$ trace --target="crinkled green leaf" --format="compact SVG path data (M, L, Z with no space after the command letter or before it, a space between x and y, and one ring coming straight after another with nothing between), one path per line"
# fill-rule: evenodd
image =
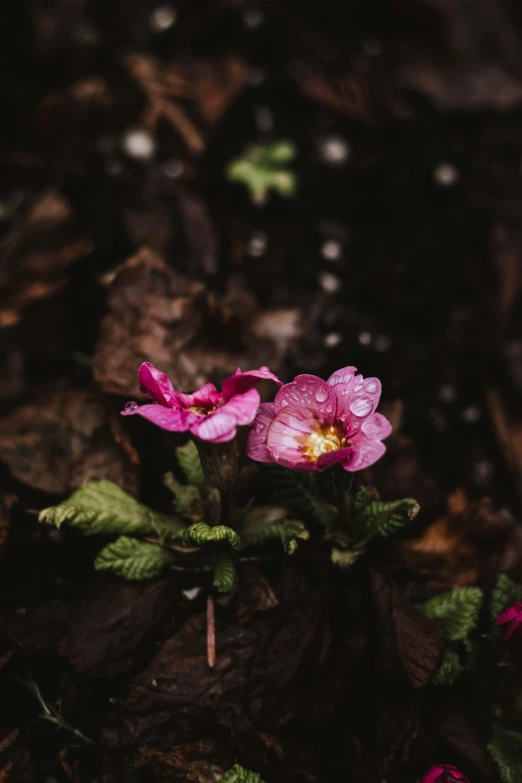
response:
M504 574L499 574L494 588L492 589L489 604L492 615L495 617L515 602L522 600L522 585L518 584Z
M331 504L327 503L321 498L316 478L313 473L295 471L275 465L265 465L263 469L263 480L272 497L284 507L310 518L330 528L336 515L336 510Z
M205 483L205 478L198 451L194 441L190 440L184 446L176 448L176 457L180 468L185 478L188 483L199 487Z
M219 592L228 593L234 589L237 579L237 574L234 564L226 552L222 552L217 558L214 566L213 585Z
M410 523L418 514L420 507L416 500L410 498L406 498L388 502L370 499L367 490L363 487L357 493L354 499L353 510L350 519L350 532L355 539L364 538L368 539L378 536L386 538L395 534Z
M227 542L235 549L241 548L241 539L237 532L231 528L224 525L217 525L212 527L203 522L197 522L189 527L187 533L188 539L200 546L210 543L223 542Z
M241 529L241 533L242 549L250 546L261 545L271 540L280 539L287 554L293 554L296 550L300 541L305 541L309 539L309 533L304 524L298 520L280 519L272 521L271 519L265 520L261 517L255 517L247 520L245 524Z
M179 518L157 512L142 504L126 493L117 485L109 481L92 481L80 488L69 498L61 504L43 510L40 514L40 521L60 527L64 522L79 530L86 535L104 534L109 535L155 535L173 539L181 537L186 527Z
M198 487L191 484L183 484L176 479L172 473L167 473L164 477L164 483L173 494L173 503L174 507L179 514L188 518L192 521L198 521L204 518L205 512L205 507Z
M158 576L174 559L174 555L167 548L160 545L141 541L127 536L120 536L117 540L104 547L98 554L94 564L95 570L108 571L130 581L138 581Z
M265 783L259 774L246 769L237 764L221 776L219 783Z
M488 745L488 750L496 764L503 783L522 783L522 734L515 731L510 731L496 726L492 737Z
M459 587L449 591L435 596L426 602L423 608L424 614L428 617L442 620L444 624L446 637L452 641L465 639L476 627L483 599L483 592L478 587Z
M457 653L451 650L445 650L443 654L442 661L438 669L433 676L431 682L436 685L452 685L460 675L464 668Z

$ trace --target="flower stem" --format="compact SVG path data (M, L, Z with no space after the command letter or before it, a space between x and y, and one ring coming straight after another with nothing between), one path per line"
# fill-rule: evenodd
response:
M207 661L209 668L214 668L216 663L216 651L215 628L215 604L213 595L208 595L207 598Z

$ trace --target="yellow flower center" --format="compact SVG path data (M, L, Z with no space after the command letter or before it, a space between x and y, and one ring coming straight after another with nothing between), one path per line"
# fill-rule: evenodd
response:
M343 448L346 442L346 438L338 429L333 426L319 428L311 433L306 439L303 449L304 455L310 460L315 462L323 454Z
M201 416L205 416L212 412L216 410L216 406L208 407L201 406L195 405L188 408L189 411Z

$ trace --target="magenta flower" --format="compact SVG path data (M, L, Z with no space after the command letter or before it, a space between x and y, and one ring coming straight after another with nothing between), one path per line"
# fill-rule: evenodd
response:
M145 362L140 367L138 376L142 392L147 393L155 403L140 406L132 402L127 404L121 414L128 415L138 414L162 429L174 432L190 431L193 435L202 440L218 443L230 441L235 437L237 426L251 425L259 408L260 400L259 392L253 387L263 380L271 380L281 385L281 381L266 367L245 372L239 370L224 381L221 393L212 383L205 383L201 388L190 394L176 391L167 375L161 372L151 363Z
M500 626L500 635L503 642L508 642L516 633L517 637L522 637L522 601L517 601L510 606L498 615L494 623L495 626Z
M376 378L356 375L356 367L346 367L335 372L326 382L314 375L300 375L279 390L273 403L261 404L256 420L247 440L247 453L252 459L262 462L274 462L298 470L323 470L339 462L346 471L358 471L376 462L385 453L385 446L381 441L391 433L391 425L383 415L375 412L381 393L381 382Z
M446 764L441 764L433 767L422 777L420 783L469 783L469 781L463 773L454 766Z

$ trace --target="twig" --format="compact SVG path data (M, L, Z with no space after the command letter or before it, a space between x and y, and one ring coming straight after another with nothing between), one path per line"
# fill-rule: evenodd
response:
M209 668L214 668L216 663L216 653L215 630L215 604L213 595L207 595L207 660Z

